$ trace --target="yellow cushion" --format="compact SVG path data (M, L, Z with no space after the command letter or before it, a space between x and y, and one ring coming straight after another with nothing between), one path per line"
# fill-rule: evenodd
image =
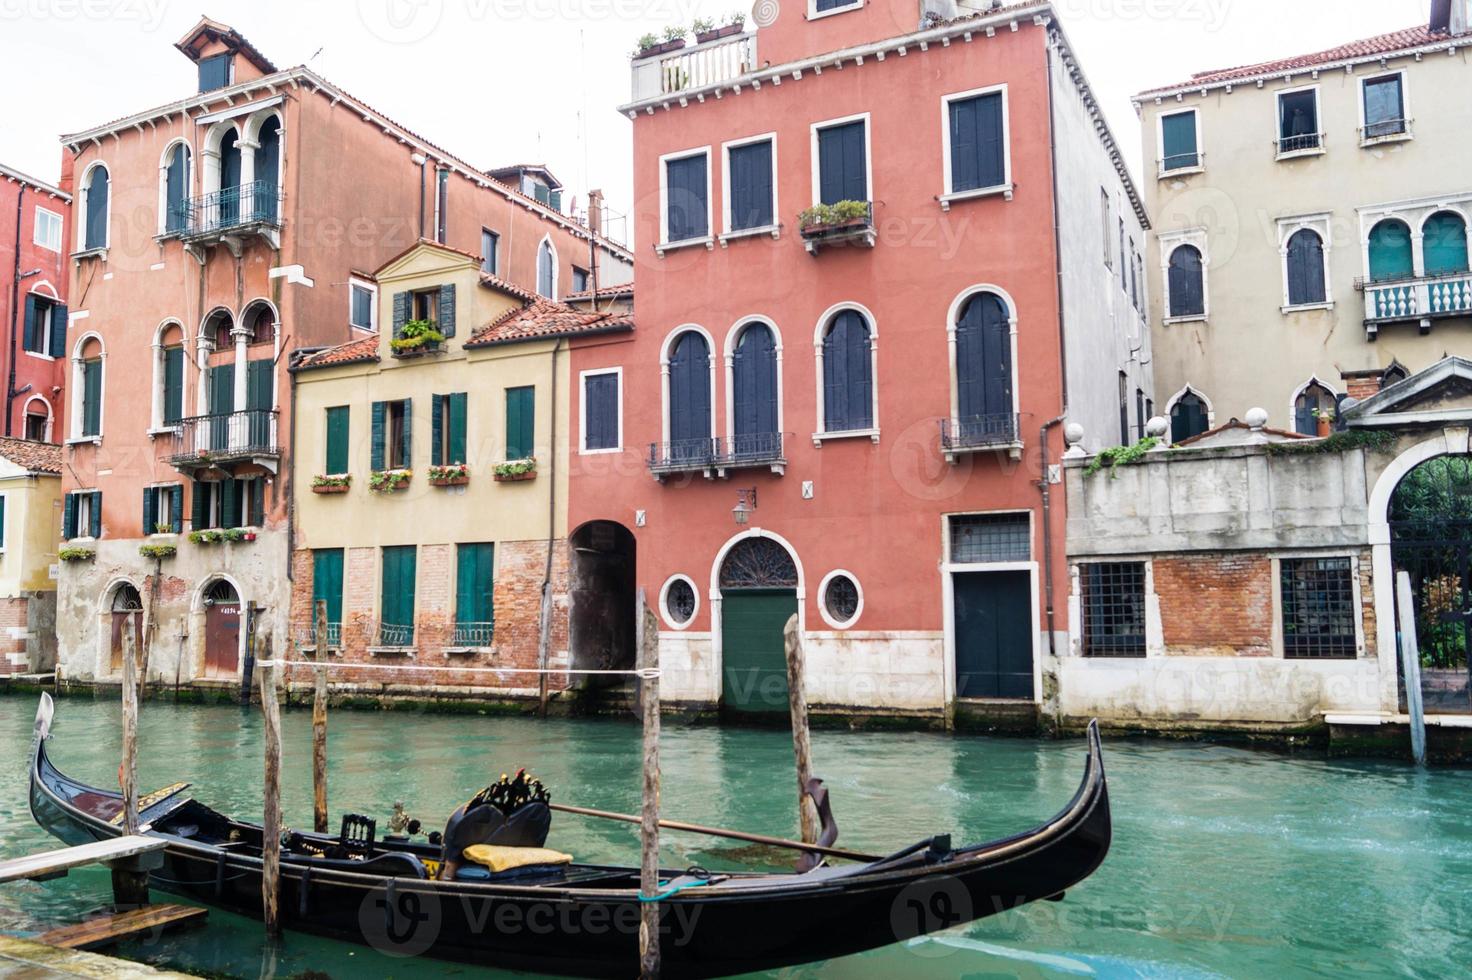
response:
M485 866L497 873L530 866L571 864L573 860L572 855L545 848L511 847L480 844L467 847L462 851L466 860Z

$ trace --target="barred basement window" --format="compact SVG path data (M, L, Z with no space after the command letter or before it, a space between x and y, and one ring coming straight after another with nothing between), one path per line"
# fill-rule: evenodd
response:
M666 590L665 603L666 615L670 622L679 626L689 623L695 614L697 601L693 586L685 578L676 578L670 582Z
M950 530L950 562L961 564L1029 561L1031 557L1031 538L1030 515L1025 513L952 516L949 520Z
M822 599L824 612L831 625L837 628L847 628L859 617L861 598L857 582L846 573L835 573L828 580L823 590Z
M1090 657L1144 657L1146 653L1145 616L1145 565L1141 562L1084 564L1080 566L1081 605L1083 618L1083 655Z
M1284 650L1284 657L1310 659L1355 658L1357 650L1352 566L1349 558L1282 559L1280 579Z

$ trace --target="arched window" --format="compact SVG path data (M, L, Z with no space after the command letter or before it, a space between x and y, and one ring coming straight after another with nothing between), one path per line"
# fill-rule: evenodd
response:
M1173 318L1205 315L1205 290L1203 257L1199 249L1192 245L1179 245L1170 255L1168 276L1169 316Z
M186 357L183 332L179 324L171 323L160 329L156 346L154 421L153 427L177 426L183 418L184 390L184 369Z
M217 352L232 349L234 344L232 333L234 325L233 318L228 310L218 309L211 313L206 320L202 333L202 338L213 345L213 350Z
M214 215L207 215L206 219L212 227L227 228L238 224L240 216L240 187L242 179L242 159L238 139L238 131L232 126L223 136L220 149L220 171L218 203Z
M1466 223L1459 214L1444 211L1434 214L1426 220L1423 226L1423 250L1425 274L1429 276L1449 275L1469 271L1468 248Z
M957 437L965 443L1010 441L1016 438L1014 406L1011 324L1008 307L1001 297L991 292L981 292L969 298L960 312L956 325Z
M254 152L253 220L274 222L278 215L278 198L281 126L280 118L273 114L263 123L258 136L258 145Z
M1336 404L1336 396L1320 383L1316 381L1309 383L1296 398L1294 409L1294 431L1303 435L1316 435L1318 414L1335 410Z
M42 442L50 442L52 438L52 421L51 408L48 402L39 396L34 396L25 404L24 415L24 438L29 441Z
M1414 261L1410 229L1404 222L1396 219L1386 219L1376 224L1370 232L1368 244L1370 278L1374 281L1384 281L1410 278L1414 276Z
M708 459L712 453L711 434L712 413L711 404L710 349L705 337L693 330L688 330L677 339L673 347L669 365L669 408L670 458L674 460L695 460Z
M1178 443L1208 431L1209 425L1209 415L1204 399L1192 391L1187 391L1176 400L1171 409L1171 442Z
M275 327L275 313L267 303L257 302L248 308L242 318L242 325L248 333L248 343L252 345L273 343Z
M186 230L189 222L189 193L191 181L190 169L191 157L189 146L184 142L174 144L166 153L163 169L163 231L172 234Z
M823 375L823 431L829 433L866 430L874 428L871 329L865 317L856 310L846 309L837 313L829 323L822 341Z
M734 348L732 359L733 444L731 450L736 456L761 456L780 451L778 413L777 346L772 329L764 323L753 323L743 328Z
M109 243L109 214L110 176L106 167L98 164L89 171L84 190L85 197L84 208L83 250L89 250L107 248Z
M1288 306L1296 306L1326 303L1325 267L1323 242L1318 233L1306 228L1293 233L1287 244L1287 259Z
M104 352L100 338L93 334L79 342L73 360L73 417L71 426L75 436L82 438L96 438L101 436L103 416Z
M557 277L556 256L550 241L543 240L538 249L537 262L537 292L544 297L551 299L556 299L556 281Z

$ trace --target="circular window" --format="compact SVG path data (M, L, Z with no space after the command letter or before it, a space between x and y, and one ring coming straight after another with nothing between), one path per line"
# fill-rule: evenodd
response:
M857 620L862 609L862 594L857 581L850 573L842 571L834 571L826 577L820 589L822 614L829 625L837 629L847 629Z
M682 576L677 576L670 579L665 585L663 603L665 617L669 623L679 629L685 628L694 619L698 606L698 598L693 584L689 579Z

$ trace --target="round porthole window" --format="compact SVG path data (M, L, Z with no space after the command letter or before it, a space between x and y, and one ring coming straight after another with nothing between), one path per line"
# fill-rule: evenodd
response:
M857 581L850 573L837 571L829 574L825 579L820 591L822 614L829 625L837 629L845 629L852 625L858 618L862 609L862 593Z
M676 576L665 585L663 606L666 619L677 628L684 628L692 621L697 611L698 603L697 595L692 582L683 576Z

